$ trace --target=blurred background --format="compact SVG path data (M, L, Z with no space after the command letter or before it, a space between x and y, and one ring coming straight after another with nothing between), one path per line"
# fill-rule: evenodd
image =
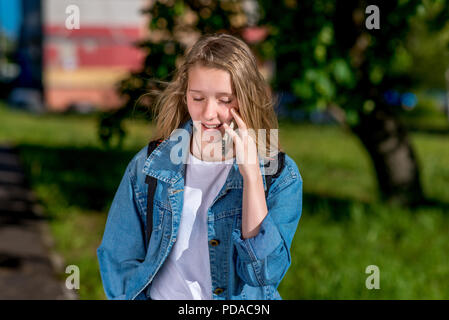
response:
M292 265L278 288L283 299L449 299L449 289L449 140L449 2L445 0L425 1L404 0L380 1L283 0L277 2L265 0L191 0L0 0L0 299L105 299L95 250L100 244L109 207L127 164L135 154L148 143L152 130L150 89L161 89L155 79L170 80L186 49L204 33L225 32L242 38L256 54L260 70L271 86L276 102L282 148L296 161L303 179L303 213L291 248ZM379 267L380 289L367 289L370 264ZM69 264L79 267L79 287L69 290L67 286Z

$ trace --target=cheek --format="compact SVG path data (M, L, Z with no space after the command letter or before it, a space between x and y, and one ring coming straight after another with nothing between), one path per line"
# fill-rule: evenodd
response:
M188 100L187 105L188 111L190 115L193 120L197 120L200 118L201 110L200 106L193 103L189 101Z
M239 110L238 103L231 103L226 109L226 115L225 119L227 119L229 123L232 119L233 119L233 117L230 110L233 108L237 110L237 111Z

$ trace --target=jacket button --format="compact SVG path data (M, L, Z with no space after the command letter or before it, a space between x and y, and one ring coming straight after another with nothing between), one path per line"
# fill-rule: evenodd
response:
M217 288L214 290L214 294L218 295L222 293L224 290L223 288Z
M209 244L212 246L217 246L219 244L219 240L215 239L213 239L209 241Z

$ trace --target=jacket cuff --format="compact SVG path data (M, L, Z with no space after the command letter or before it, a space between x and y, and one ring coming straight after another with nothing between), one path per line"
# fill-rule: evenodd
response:
M268 213L260 225L259 233L255 236L250 238L244 239L241 238L241 231L238 229L234 229L232 235L234 244L235 244L239 257L244 262L254 262L258 260L262 260L269 256L273 252L282 244L282 238L274 222Z

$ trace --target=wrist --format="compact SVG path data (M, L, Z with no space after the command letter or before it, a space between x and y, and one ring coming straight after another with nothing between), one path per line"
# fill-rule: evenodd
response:
M257 168L254 172L244 175L243 176L244 183L248 183L252 184L255 183L262 182L262 176L260 170L260 168Z

